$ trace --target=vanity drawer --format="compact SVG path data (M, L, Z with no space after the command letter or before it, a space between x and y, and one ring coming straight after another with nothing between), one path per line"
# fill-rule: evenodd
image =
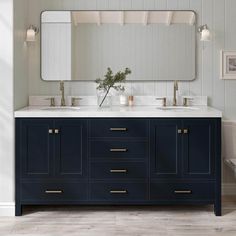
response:
M91 164L91 178L96 179L129 179L133 178L140 179L146 178L147 172L146 167L146 163L144 162L134 162L136 163L128 162L94 162L92 163Z
M107 201L116 202L118 203L124 201L128 201L132 202L137 201L147 200L147 184L145 183L93 183L92 182L90 192L91 190L91 199L95 201Z
M132 141L120 140L116 141L112 140L98 140L94 141L90 141L90 147L91 157L94 158L107 158L105 157L114 158L146 158L148 154L148 142L142 141Z
M148 125L147 120L133 119L94 119L96 120L91 120L90 127L90 136L93 137L128 137L126 138L133 137L143 137L143 138L148 136Z
M87 198L87 184L85 183L22 183L21 186L21 200L24 201L30 202L45 201L73 201L86 200Z
M214 183L208 183L204 182L202 183L151 183L150 188L150 196L151 200L185 200L183 199L190 200L213 200L214 198L215 192Z

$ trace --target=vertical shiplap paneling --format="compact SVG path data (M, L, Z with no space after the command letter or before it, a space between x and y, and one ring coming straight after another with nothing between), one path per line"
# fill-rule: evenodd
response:
M209 42L202 42L202 49L203 57L202 66L203 70L202 79L202 94L209 97L209 105L213 104L212 103L212 99L213 91L212 87L213 77L213 44L212 40ZM212 29L213 25L213 1L215 0L208 0L206 1L202 1L202 20L203 24L207 24L210 29Z
M120 6L120 5L119 1L115 0L109 0L108 3L108 9L111 10L118 10Z
M180 93L179 94L185 95L189 95L190 91L190 82L183 82L185 81L181 82L180 80L179 85L179 89ZM178 0L178 10L189 10L190 8L190 0ZM183 53L187 53L189 52L185 52Z
M119 0L120 5L120 9L123 10L131 10L132 8L132 0Z
M166 96L167 94L167 82L163 81L156 81L155 84L155 95L158 96ZM158 10L166 10L167 8L167 1L165 0L156 0L155 3L155 9ZM157 67L159 71L159 67L157 62ZM154 55L153 56L154 58Z
M132 8L132 0L119 0L119 9L124 10L131 10ZM134 94L133 89L132 91L133 86L132 88L132 82L126 82L125 86L125 90L127 94ZM129 44L124 44L123 46L125 51L128 51L129 50L128 45ZM126 57L124 58L122 58L122 60L126 61ZM123 28L122 31L125 31L125 28Z
M131 89L133 94L142 95L143 95L144 91L144 87L142 82L132 82L131 85ZM142 10L144 6L144 1L142 0L133 0L131 1L132 5L132 10ZM135 67L139 65L138 64L140 60L141 59L136 57L136 52L134 51L132 52L134 59L133 70L132 74L135 76L137 76ZM135 31L134 34L133 33L132 38L133 42L136 42L135 37Z
M76 7L76 2L73 0L62 0L61 4L62 8L62 9L67 10L69 10L76 9L77 5Z
M214 24L212 29L213 45L213 89L212 102L212 106L221 110L224 111L225 107L224 108L225 102L224 92L225 88L225 81L220 79L220 50L224 48L225 38L224 31L225 33L225 2L221 0L215 0L214 3Z
M236 50L236 28L235 24L236 20L236 1L234 0L226 0L226 6L225 4L226 9L225 28L225 49L232 50ZM235 120L236 116L236 80L226 80L225 83L225 117L231 119L234 117Z
M150 81L147 83L143 83L143 93L144 95L155 96L156 92L155 89L155 83L154 81ZM150 10L155 9L155 0L151 0L147 1L143 0L143 8L146 10ZM151 49L150 45L153 45L153 37L149 37L149 43L146 44L148 45L145 45L144 51L146 47L147 49L148 47L148 51L149 57L151 62L153 62L153 56L154 56L152 52L152 47ZM149 63L146 68L148 69L146 71L148 76L149 77L153 78L153 63ZM153 29L152 31L152 35L154 33ZM146 26L146 30L147 28L149 26ZM144 61L143 63L145 63Z
M178 9L178 0L167 0L167 9L170 10L174 10ZM173 96L173 82L168 81L167 84L167 96Z
M197 15L198 26L207 23L212 30L213 34L213 41L208 43L203 43L197 40L197 79L188 83L190 88L189 91L191 95L200 95L205 94L211 97L212 105L217 108L225 109L227 118L236 118L235 102L234 101L236 92L235 89L235 81L222 81L218 79L219 75L219 49L223 48L230 49L235 49L236 35L234 24L235 18L236 1L232 0L154 0L148 1L144 0L79 0L29 0L29 19L28 24L40 25L39 16L42 9L89 9L93 8L104 9L156 9L160 10L171 9L190 9L196 11ZM39 41L28 47L29 69L29 93L33 95L42 94L59 94L57 83L49 83L41 81L39 77L40 53ZM155 94L159 96L173 95L173 83L169 82L157 82L134 83L134 94ZM95 94L94 83L89 83L74 82L72 85L72 92L80 94ZM187 84L180 82L180 91L188 91ZM224 24L224 8L225 4L226 19ZM156 85L153 93L152 84ZM199 39L199 35L196 37Z
M107 10L108 8L109 0L97 0L96 2L96 6L97 10Z
M195 80L190 82L190 95L202 95L202 49L201 45L203 44L199 41L199 35L197 35L196 38L196 78ZM196 27L198 27L200 25L202 25L202 2L201 0L195 1L197 0L190 0L190 9L195 11L197 15L197 20Z

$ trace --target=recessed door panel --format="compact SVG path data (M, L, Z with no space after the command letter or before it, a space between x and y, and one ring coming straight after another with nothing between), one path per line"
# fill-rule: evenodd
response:
M63 177L74 177L78 178L85 177L86 165L86 152L87 146L86 142L87 136L85 121L79 120L57 120L55 123L55 130L57 130L55 137L55 153L56 175Z
M181 123L177 120L157 120L151 122L151 139L150 137L151 143L151 178L159 178L174 177L179 176L180 172L180 157L181 153L180 149L181 141L180 143L181 138L181 134L178 132L181 127Z
M214 175L213 171L214 167L213 159L215 150L214 149L214 121L206 119L196 120L186 119L183 123L184 130L187 132L183 136L183 165L184 169L183 172L184 176L200 178L212 177Z
M21 124L21 149L22 171L22 176L27 178L28 177L49 177L52 173L53 149L52 150L53 138L53 134L51 133L53 126L52 120L42 119L35 119L33 120L23 120Z

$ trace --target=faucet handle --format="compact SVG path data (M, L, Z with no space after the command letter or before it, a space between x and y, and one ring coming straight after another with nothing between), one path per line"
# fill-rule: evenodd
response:
M81 100L82 100L82 98L74 97L72 97L71 100L71 106L75 106L76 105L76 101Z
M167 105L167 101L166 97L159 97L161 98L156 98L156 100L162 100L163 102L163 104L161 104L165 107Z
M53 107L55 106L55 98L53 97L48 97L50 98L46 98L45 100L49 100L50 102L50 106Z
M188 101L190 101L195 100L193 98L189 97L183 97L183 106L188 106Z

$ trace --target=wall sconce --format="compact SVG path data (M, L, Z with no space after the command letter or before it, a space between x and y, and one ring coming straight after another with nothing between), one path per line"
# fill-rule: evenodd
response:
M211 35L210 30L209 30L207 25L205 25L207 24L203 25L198 28L198 32L199 32L201 36L200 37L200 41L210 41L211 39Z
M29 42L35 42L36 40L36 36L39 32L39 29L36 27L32 25L29 25L31 26L27 29L26 36L26 41Z

